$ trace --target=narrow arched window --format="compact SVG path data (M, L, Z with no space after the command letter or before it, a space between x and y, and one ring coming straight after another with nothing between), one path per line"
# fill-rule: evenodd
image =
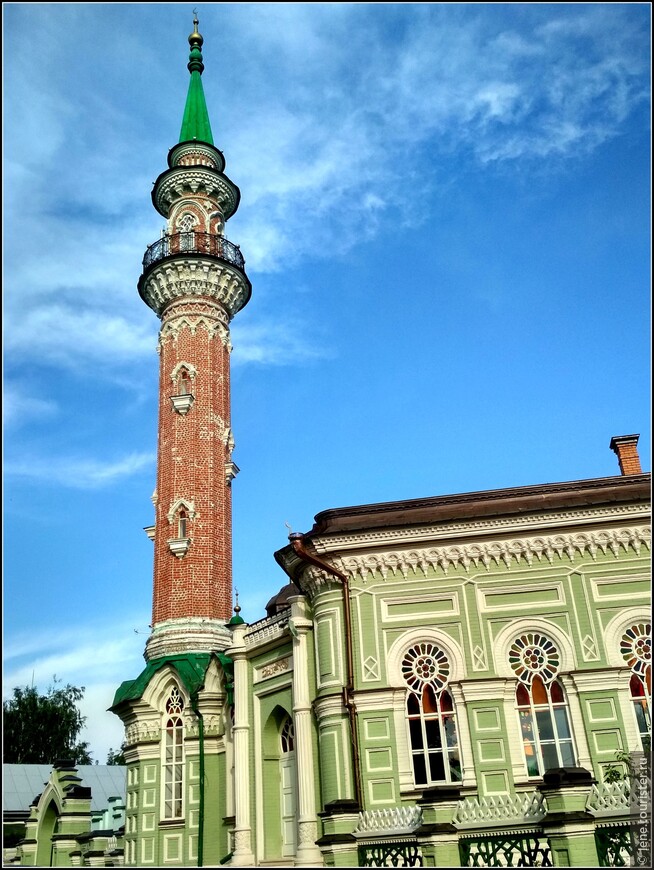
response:
M166 703L166 723L164 741L163 779L164 791L164 809L163 818L168 819L181 819L183 815L183 786L184 780L183 757L183 745L184 729L182 717L184 702L179 690L174 686L171 690Z
M178 538L186 538L188 535L188 522L187 512L183 508L179 510L178 519Z
M182 368L178 375L177 381L178 395L191 395L191 377L189 372L186 368Z
M526 633L514 641L509 652L509 662L519 681L516 690L516 702L528 776L541 777L547 769L576 765L576 760L567 704L563 687L557 677L560 661L558 650L550 639L538 633Z
M622 656L631 669L630 686L630 692L643 751L649 752L651 748L651 623L635 623L627 629L620 640L620 651Z
M408 687L406 709L415 785L419 786L445 782L461 782L461 762L457 736L456 719L451 695L447 688L450 669L446 655L434 643L422 642L409 649L403 659L401 668L404 679Z
M294 726L290 717L286 717L283 724L280 735L281 749L282 754L286 754L290 752L294 751Z

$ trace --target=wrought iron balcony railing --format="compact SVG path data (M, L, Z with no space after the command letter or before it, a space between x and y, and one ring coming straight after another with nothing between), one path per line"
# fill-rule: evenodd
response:
M167 257L187 253L207 254L218 258L244 271L245 261L239 246L218 235L200 232L187 231L164 236L148 247L143 259L143 267L145 271L155 263Z

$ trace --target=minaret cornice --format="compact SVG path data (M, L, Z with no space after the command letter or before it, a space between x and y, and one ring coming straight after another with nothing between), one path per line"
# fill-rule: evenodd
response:
M203 254L189 254L183 255L179 253L157 263L141 277L138 287L139 293L146 304L162 319L168 306L176 300L194 297L213 299L223 307L229 320L248 303L251 295L251 283L243 272L227 263Z
M215 200L222 209L225 221L236 212L240 201L240 189L220 172L209 167L187 166L176 166L161 173L155 182L152 194L153 205L162 216L167 218L173 204L179 199L192 195L203 194Z
M208 166L222 173L225 167L225 159L222 151L208 143L194 139L178 143L169 150L168 157L168 165L171 169L181 165L187 165Z

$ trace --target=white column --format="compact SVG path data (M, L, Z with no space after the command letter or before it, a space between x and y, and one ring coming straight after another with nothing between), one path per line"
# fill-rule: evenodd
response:
M234 797L235 809L234 848L230 864L234 866L254 866L255 862L251 841L250 797L249 744L250 727L248 705L249 692L248 671L244 638L247 624L233 626L232 645L226 652L234 660L234 724L232 729L234 752Z
M307 602L303 596L295 596L290 599L292 611L289 623L293 637L293 711L295 734L295 750L298 790L298 845L295 860L296 866L323 866L322 854L316 843L318 835L318 824L316 812L314 771L315 765L312 746L311 717L311 701L309 684L307 635L313 624L307 616Z

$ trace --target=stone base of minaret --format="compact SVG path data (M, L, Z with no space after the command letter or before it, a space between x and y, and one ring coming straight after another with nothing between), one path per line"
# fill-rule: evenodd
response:
M210 652L223 651L232 643L232 636L224 621L198 617L194 618L188 617L163 621L155 625L147 642L144 654L146 661L151 661L165 656L190 652Z

